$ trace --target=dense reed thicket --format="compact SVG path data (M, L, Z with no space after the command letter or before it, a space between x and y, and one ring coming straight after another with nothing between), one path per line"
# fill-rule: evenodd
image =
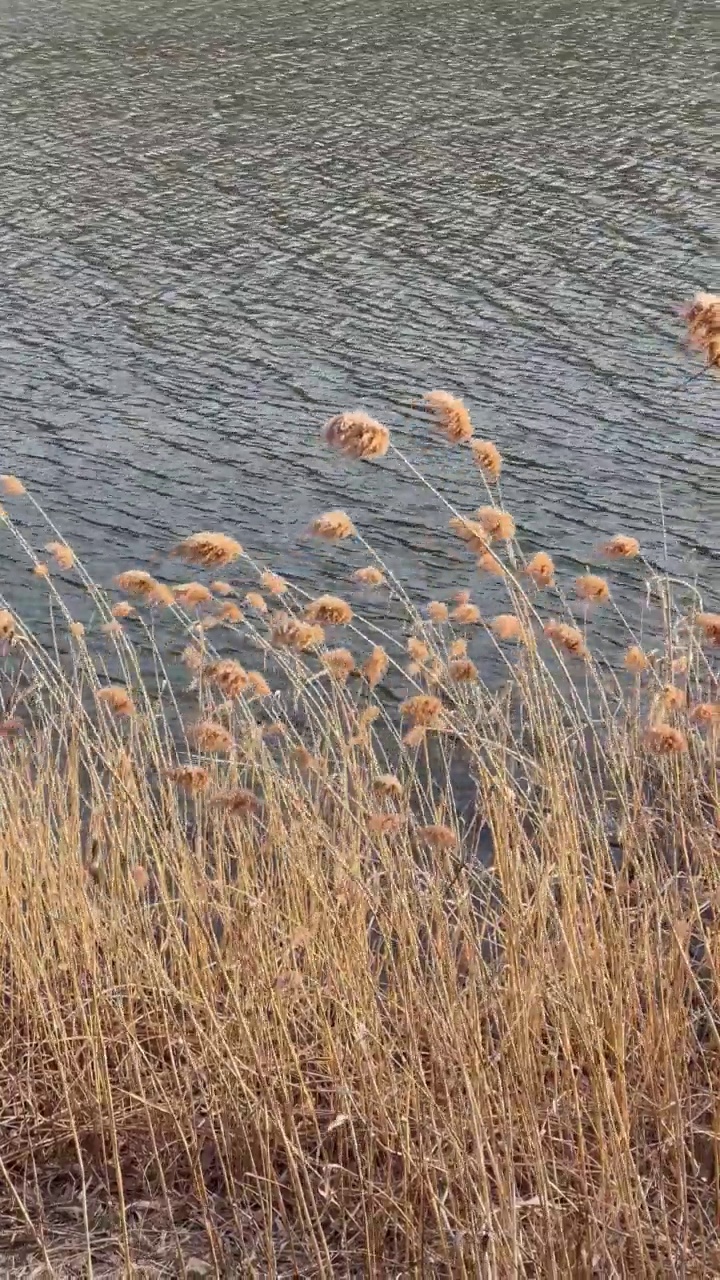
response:
M116 1275L700 1276L720 1273L720 973L720 785L718 781L720 616L696 589L653 572L630 528L596 548L589 572L565 582L549 549L526 555L501 498L502 457L495 442L477 440L465 405L447 392L430 393L417 423L464 453L478 478L478 509L459 513L448 494L436 494L438 517L462 543L472 587L419 608L344 510L318 514L312 536L365 549L367 565L342 573L314 598L250 557L229 533L194 532L173 549L194 580L164 583L142 566L100 586L50 523L43 551L27 542L18 513L35 499L19 478L4 476L3 536L18 538L51 608L53 644L43 646L10 608L1 611L0 801L2 1000L0 1015L0 1245L9 1274ZM360 412L337 415L323 430L340 466L378 466L397 449L387 427ZM615 606L616 562L641 563L660 642L648 647ZM688 314L693 336L715 364L719 300L702 295ZM627 647L614 665L595 639L597 610L613 610ZM366 617L369 594L405 612L403 634ZM85 592L92 620L74 620L67 588ZM504 610L486 613L484 582L505 591ZM169 636L182 638L182 677L170 661Z

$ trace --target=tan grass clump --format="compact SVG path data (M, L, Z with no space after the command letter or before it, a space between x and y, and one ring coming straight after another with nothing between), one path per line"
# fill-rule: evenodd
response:
M241 544L231 537L222 533L203 531L188 536L173 548L171 555L197 567L217 569L225 566L239 558L244 553Z
M693 620L695 625L701 632L704 640L713 646L720 647L720 614L707 612L702 612L695 615Z
M484 506L477 510L477 519L485 533L486 540L493 539L509 541L514 538L516 530L514 518L509 513L490 506Z
M118 685L105 687L98 690L95 695L98 702L105 706L114 715L121 717L129 717L133 715L135 710L133 700L127 688Z
M0 486L4 494L9 497L22 496L26 493L26 488L22 481L17 477L11 474L0 475Z
M427 609L428 616L433 623L440 624L446 622L449 617L449 612L448 607L444 602L434 600L429 602Z
M433 417L434 423L450 443L456 444L468 441L473 436L473 429L468 411L461 399L443 391L435 390L425 394L424 402Z
M217 722L209 720L203 720L192 726L188 732L188 736L192 742L200 751L210 754L228 754L233 750L234 740L230 731L223 725Z
M67 544L57 541L51 541L45 544L45 550L52 555L58 568L62 570L67 571L71 569L75 562L75 556L73 551Z
M375 646L369 656L363 664L361 670L361 674L371 688L375 688L378 683L383 679L387 672L389 665L389 658L385 650L380 646Z
M211 684L215 686L228 698L239 698L247 687L249 682L248 673L238 661L231 659L221 659L207 665L204 672L206 680Z
M377 566L371 565L357 569L353 574L353 579L360 584L371 587L378 587L385 584L386 580L385 576Z
M659 755L667 755L680 753L687 750L687 740L684 733L679 729L666 723L658 722L647 729L645 735L645 744L652 753Z
M440 699L434 695L424 694L409 696L400 706L401 715L409 719L413 725L422 725L426 727L430 727L436 724L442 712L443 707Z
M344 684L353 673L355 669L355 661L351 651L346 648L338 648L324 652L321 656L321 663L337 681Z
M327 541L339 541L347 539L355 535L356 531L354 526L347 513L340 510L326 512L315 518L310 527L311 532L316 536Z
M626 670L638 676L650 668L650 660L648 656L640 646L636 645L632 645L627 650L624 656L623 664Z
M323 439L333 448L354 459L370 460L384 456L387 452L390 442L390 434L388 428L368 415L360 411L340 413L327 421L323 429Z
M195 764L187 764L164 769L164 776L182 790L190 794L196 794L206 790L210 782L210 775L205 767Z
M515 614L501 614L496 616L491 620L490 627L497 639L506 642L526 643L527 637L525 629L520 619Z
M579 629L562 622L551 620L544 628L544 634L558 647L564 649L570 656L586 659L589 655L582 633Z
M325 640L324 632L322 627L296 618L286 613L281 612L274 615L271 621L271 641L277 647L283 647L306 651L319 647Z
M452 621L462 626L479 624L481 621L481 614L479 608L471 602L458 604L452 611L450 615Z
M485 477L491 484L499 480L502 469L502 457L496 445L492 441L471 440L470 447L477 464L481 469Z
M287 581L279 575L269 570L266 570L261 573L260 582L261 587L271 595L280 596L288 591L289 585Z
M351 606L341 598L330 594L324 594L309 603L305 610L305 618L311 622L315 622L325 625L341 626L349 624L352 620L353 614Z
M607 580L598 575L588 574L579 576L575 580L575 586L578 597L587 603L598 604L607 602L610 598L610 592Z
M600 546L599 551L605 556L612 559L627 559L637 557L640 553L640 545L638 540L631 536L618 533Z
M479 675L476 665L468 657L460 657L451 660L448 668L451 680L456 683L466 683L477 682Z
M539 551L532 556L525 567L525 573L534 583L539 588L549 588L554 586L554 578L555 568L553 560L547 553Z

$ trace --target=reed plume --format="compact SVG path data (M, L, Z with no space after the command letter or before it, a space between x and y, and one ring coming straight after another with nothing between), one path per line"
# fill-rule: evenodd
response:
M451 828L444 824L428 824L417 828L417 835L420 840L436 850L449 850L457 847L457 836Z
M259 800L253 792L246 788L236 787L219 792L212 797L211 804L221 809L228 814L234 817L248 817L259 812L261 806Z
M349 604L339 597L328 594L324 594L309 603L305 610L305 615L306 620L324 625L340 626L349 624L353 619L353 611Z
M449 527L468 547L472 551L479 554L483 554L488 550L489 536L484 527L480 522L465 516L454 516L449 521Z
M248 683L251 695L259 699L264 699L272 696L272 690L262 673L256 670L248 670L247 675Z
M495 616L491 621L490 626L494 635L501 641L527 643L527 634L521 621L516 615L508 613Z
M479 556L477 563L478 570L485 572L492 576L503 577L505 573L505 569L502 563L499 559L493 552L488 550Z
M473 436L473 429L468 411L462 400L445 391L435 390L425 394L424 402L432 417L435 425L447 439L451 443L456 444L468 441Z
M481 621L481 614L479 608L471 602L458 604L453 610L450 615L453 622L463 626L479 624Z
M351 458L367 460L383 457L387 452L390 441L390 434L388 428L361 411L340 413L327 421L322 432L324 440L331 446Z
M576 628L568 624L554 620L551 620L544 628L544 635L558 647L563 649L572 656L585 659L589 654L582 633Z
M452 681L458 683L463 683L476 682L479 678L479 674L476 666L468 657L458 657L450 661L449 666L449 673Z
M118 601L112 608L111 612L114 618L119 619L125 619L134 616L136 612L135 608L127 601Z
M210 754L228 754L233 750L234 744L233 736L223 724L209 720L203 720L192 726L188 732L188 736L198 750Z
M436 725L443 709L441 700L437 696L426 694L419 694L408 697L400 705L400 715L409 719L413 725L421 725L428 727Z
M239 558L244 553L241 544L231 537L222 533L203 531L188 536L174 547L170 554L194 566L213 569L223 567Z
M406 646L408 652L411 658L416 662L421 664L427 661L430 654L430 650L427 644L417 636L410 636L407 641Z
M637 557L640 552L640 545L638 540L631 536L617 533L599 547L600 553L609 559L627 559Z
M346 648L337 648L321 654L321 663L337 681L344 684L355 669L355 661L351 652Z
M687 740L684 733L679 729L666 723L658 722L647 729L645 735L645 744L650 751L658 755L669 755L687 751Z
M6 645L14 643L16 635L16 621L12 614L9 610L2 608L0 611L0 643Z
M71 569L75 562L74 552L67 544L57 541L51 541L45 544L45 550L52 555L57 566L62 570L67 571Z
M371 688L375 688L378 683L384 678L389 666L389 659L385 650L380 646L375 646L369 656L363 664L361 670L361 674Z
M449 612L448 607L444 602L434 600L429 602L427 609L428 616L432 622L438 624L446 622L449 617Z
M485 440L471 440L470 447L475 461L482 471L485 477L491 484L499 480L502 469L502 457L497 447L493 442Z
M348 515L340 510L325 512L314 519L310 527L311 532L316 536L327 541L338 541L347 539L355 535L356 531L354 526Z
M210 583L210 589L217 595L224 597L236 594L236 589L229 583L223 580L216 580Z
M244 621L244 613L234 601L226 600L217 608L216 617L219 622L224 622L230 624L238 624Z
M261 587L271 595L280 596L289 590L289 585L287 581L279 575L269 570L264 570L261 575L260 580Z
M514 518L509 513L490 506L482 506L476 513L477 519L485 534L486 541L495 538L504 541L509 541L514 538L516 530Z
M204 767L196 764L188 764L164 769L164 776L182 790L195 795L206 790L210 782L210 775Z
M215 661L206 666L204 673L208 683L215 686L228 698L239 698L247 687L249 682L248 672L235 660L226 658Z
M707 363L711 366L720 366L720 296L701 292L695 298L685 312L689 339L692 346L705 352Z
M579 576L575 579L575 586L578 597L587 603L598 604L607 602L610 598L610 591L606 579L597 575L587 574Z
M277 647L285 647L305 651L319 647L324 641L324 632L321 626L297 619L286 613L281 612L274 615L271 621L271 635L272 643Z
M11 474L0 475L0 486L4 494L10 497L23 496L26 492L26 488L22 481L17 477Z
M385 575L375 565L370 565L356 570L353 574L353 579L364 586L377 587L383 585L386 581Z
M135 710L133 700L127 688L118 685L105 687L98 690L95 695L98 702L107 707L110 712L119 717L129 717L133 715Z
M457 638L451 642L448 650L450 658L459 658L467 656L467 640L463 638Z
M690 714L690 719L695 723L703 727L715 727L720 725L720 703L702 702L695 705Z
M174 601L186 609L213 602L213 595L208 588L199 582L191 582L178 585L173 589Z
M142 599L147 599L158 585L155 579L148 571L137 570L128 570L116 575L113 581L116 587L130 595L136 596Z
M33 567L33 574L38 577L46 579L49 578L49 569L47 564L39 562Z
M632 645L626 651L623 662L625 669L638 676L650 668L650 661L647 655L641 647L637 645Z
M707 612L702 612L695 615L694 620L694 624L701 632L704 639L712 646L720 646L720 614Z
M268 613L268 606L262 594L254 591L248 591L244 598L244 603L249 607L262 614Z
M378 776L373 781L373 790L378 794L384 797L393 797L400 798L403 794L403 786L399 778L395 774L387 773Z
M534 583L539 588L549 588L554 586L555 581L554 577L555 567L552 558L545 552L537 551L526 564L524 572Z
M83 623L79 621L71 621L68 627L69 632L72 637L76 639L82 639L85 635L85 627Z

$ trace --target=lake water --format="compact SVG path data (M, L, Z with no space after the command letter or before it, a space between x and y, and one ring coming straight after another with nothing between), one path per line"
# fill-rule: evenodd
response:
M654 564L664 563L661 508L665 513L670 568L701 577L710 604L720 604L720 471L718 459L720 388L683 349L676 308L698 288L717 286L716 109L708 76L715 6L696 1L582 0L520 4L504 0L373 0L1 0L0 22L0 469L23 476L100 578L165 553L179 536L201 527L234 532L257 557L311 586L338 586L367 556L360 548L326 549L301 538L310 517L329 506L344 506L413 589L428 597L471 582L465 557L446 531L446 516L393 459L373 466L340 463L321 448L317 431L330 412L361 406L393 425L397 441L463 511L483 500L465 453L443 447L412 417L411 399L434 385L465 396L480 434L495 438L507 459L503 495L528 549L547 548L569 577L586 563L599 536L620 529L638 534ZM39 589L3 534L3 588L32 611ZM642 572L632 565L612 572L621 593L640 593Z

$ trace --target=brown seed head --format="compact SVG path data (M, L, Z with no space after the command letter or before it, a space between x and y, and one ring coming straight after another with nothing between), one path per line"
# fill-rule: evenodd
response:
M204 767L194 764L187 764L164 770L164 776L181 789L191 794L195 794L204 791L210 783L210 775Z
M321 655L321 663L339 683L344 684L355 669L355 663L352 653L346 648L336 648Z
M257 612L264 614L268 612L268 607L264 598L260 593L253 591L248 591L244 598L244 603Z
M149 884L149 875L145 867L140 864L136 864L132 869L130 873L131 878L136 888L140 892L144 892L147 888Z
M235 588L228 582L221 580L216 580L210 583L210 589L216 594L224 597L236 594Z
M208 682L218 688L227 698L239 698L248 685L248 674L238 661L231 659L222 659L211 663L205 668L205 676Z
M13 616L8 609L0 609L0 642L12 643L15 637L16 631L16 624Z
M325 594L310 602L305 611L305 618L311 622L315 622L325 625L346 625L352 621L353 611L349 604L340 598L329 594Z
M114 619L101 625L101 631L105 634L111 636L118 636L123 634L123 627L121 621Z
M403 788L402 784L395 774L388 773L379 776L373 780L373 788L376 793L385 797L400 797L403 793Z
M414 725L404 736L402 740L404 746L411 748L415 748L420 746L426 741L427 735L427 730L425 726L421 725Z
M714 703L707 702L696 704L691 713L691 720L702 727L715 727L720 725L720 703Z
M147 597L147 600L150 605L160 607L169 607L175 603L175 596L173 590L164 583L156 582L153 588Z
M467 641L463 638L458 638L451 643L448 651L451 658L459 658L467 656Z
M591 574L576 577L575 584L577 595L584 601L595 604L606 603L610 598L610 593L607 581L603 577Z
M478 670L474 663L467 657L462 657L451 660L449 664L449 672L451 680L458 683L476 682L478 679Z
M552 620L544 627L544 633L556 646L564 649L572 656L585 659L589 656L582 634L577 628L562 622Z
M361 669L361 674L372 689L381 681L387 672L389 665L389 659L387 654L381 646L375 646L363 665Z
M499 479L502 468L502 457L496 445L490 441L472 440L470 446L475 460L489 482L495 482Z
M250 695L260 699L266 698L272 696L272 690L261 672L254 670L250 670L247 674Z
M478 554L484 554L488 548L489 536L481 523L469 517L463 516L454 516L449 521L449 527L461 540L465 542L470 550Z
M312 624L293 617L286 613L278 613L273 616L271 623L271 635L272 643L278 647L286 647L306 651L320 646L324 641L324 632L321 626Z
M384 574L375 565L370 565L356 570L353 574L353 579L363 585L371 587L377 587L383 585L386 580Z
M134 607L127 601L120 601L112 607L111 612L114 618L118 618L120 619L132 617L135 613Z
M270 594L278 596L283 594L289 589L289 585L286 580L277 574L269 570L265 570L261 575L260 581L262 588Z
M212 798L211 803L234 817L248 817L258 812L260 808L260 802L253 792L245 788L238 787L220 792Z
M552 559L548 554L541 551L534 554L528 562L525 568L526 575L530 577L538 588L554 587L554 577L555 567Z
M442 623L447 621L449 617L449 611L447 605L440 601L430 601L427 607L427 612L430 620L436 623Z
M720 646L720 614L716 613L703 612L695 615L694 620L694 624L701 632L704 639L710 644L714 646Z
M327 421L322 432L324 441L350 458L368 460L384 456L387 452L390 441L390 434L387 427L360 411L340 413Z
M650 661L647 655L641 647L637 645L633 645L629 647L624 656L624 665L625 669L638 676L650 668Z
M225 534L203 531L189 536L177 545L170 554L192 565L208 568L219 568L232 562L242 555L243 549L239 542Z
M191 582L175 586L173 594L176 602L186 609L209 603L213 600L212 594L209 589L199 582Z
M425 404L432 415L436 426L445 436L449 442L456 444L469 440L473 434L473 429L468 411L461 399L457 398L447 392L436 390L425 394L424 399Z
M184 664L192 674L198 675L202 669L203 665L203 657L200 649L193 645L189 645L183 651L181 655L181 659Z
M143 599L148 599L159 585L153 576L143 570L127 570L117 575L113 580L116 587L130 595Z
M442 702L438 697L428 694L418 694L407 698L400 706L401 715L408 718L415 725L422 725L428 727L436 724L442 711Z
M458 605L450 614L451 620L459 625L474 625L480 623L481 619L480 610L473 603L465 603Z
M76 639L82 639L85 634L85 627L80 621L72 621L69 625L68 629L71 636Z
M354 526L348 515L340 510L326 512L315 518L310 527L310 531L316 536L328 541L335 541L347 539L355 535L356 531Z
M0 485L4 494L11 497L24 495L27 489L19 478L10 474L0 476Z
M430 824L417 828L417 835L422 842L437 850L447 850L457 847L457 838L452 829L443 824Z
M631 536L618 533L599 547L600 554L612 559L634 558L640 554L640 545L638 540Z
M515 614L501 614L493 618L490 625L494 635L501 641L525 643L528 637L521 621Z
M680 729L664 723L657 723L645 731L645 743L648 749L657 755L665 755L682 752L687 749L687 739Z
M49 578L49 570L47 564L38 562L34 567L33 571L34 575L45 579Z
M509 542L515 535L516 528L514 519L509 513L490 506L483 506L477 512L477 518L485 533L486 539L495 538Z
M55 541L51 541L46 544L44 549L54 557L55 562L60 569L66 571L71 569L75 562L75 557L71 548L66 544Z
M235 744L231 734L225 726L216 722L205 720L193 726L189 731L188 735L196 747L203 752L228 754Z
M401 829L404 824L404 819L401 815L382 812L369 815L367 822L367 826L370 833L374 835L382 835L387 836L395 834Z
M129 692L124 686L109 686L96 691L96 700L105 706L115 715L121 717L128 717L133 715L135 708Z
M224 622L230 625L235 625L244 621L244 615L238 605L233 601L226 601L218 608L216 617L219 622Z
M664 687L661 697L662 704L666 711L678 711L684 709L687 703L687 696L685 691L672 684L669 684Z
M505 572L504 566L495 554L490 551L487 551L477 559L477 566L478 570L483 571L493 576L500 577L504 576Z
M429 648L425 642L418 637L414 636L410 636L407 641L406 647L411 658L416 662L422 664L427 660L430 654Z

